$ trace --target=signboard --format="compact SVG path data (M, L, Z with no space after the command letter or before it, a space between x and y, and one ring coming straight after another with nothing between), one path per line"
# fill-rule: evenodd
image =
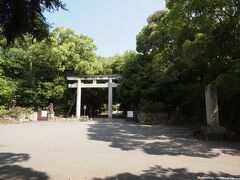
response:
M127 118L133 118L134 116L133 115L133 111L127 111Z
M47 113L48 115L47 111L42 111L41 117L42 115L43 118L47 117Z

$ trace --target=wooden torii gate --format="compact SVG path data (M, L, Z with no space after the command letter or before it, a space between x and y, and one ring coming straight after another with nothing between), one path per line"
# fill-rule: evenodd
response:
M71 88L75 88L77 89L76 106L76 117L79 118L81 117L81 89L84 88L108 88L108 117L111 118L112 118L112 93L112 88L114 88L118 86L118 85L115 81L121 77L121 75L119 74L114 74L110 75L95 75L91 76L75 77L67 77L67 80L72 81L77 81L76 83L72 84L68 84L68 87ZM99 84L98 81L101 81ZM87 80L87 84L86 82Z

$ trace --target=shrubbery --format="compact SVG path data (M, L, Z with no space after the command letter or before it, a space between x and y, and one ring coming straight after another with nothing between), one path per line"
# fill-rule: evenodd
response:
M0 106L0 117L3 118L9 118L13 119L18 120L21 118L25 118L29 116L34 112L31 108L15 107L8 109L7 109L2 106Z

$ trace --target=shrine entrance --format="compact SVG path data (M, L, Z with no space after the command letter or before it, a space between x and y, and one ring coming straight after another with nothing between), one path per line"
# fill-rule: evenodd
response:
M81 117L81 89L84 88L108 88L108 117L111 118L112 118L112 110L113 94L112 89L118 86L118 84L116 81L122 76L119 74L113 74L111 75L95 75L91 76L75 77L67 77L67 80L72 81L77 81L76 83L72 84L68 84L68 87L71 88L75 88L77 89L76 106L76 117L79 118Z

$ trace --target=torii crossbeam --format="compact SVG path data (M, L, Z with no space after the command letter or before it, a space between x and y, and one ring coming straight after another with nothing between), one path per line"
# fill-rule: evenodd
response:
M77 118L80 118L81 116L81 89L84 88L108 88L108 117L111 118L112 118L112 93L112 88L117 87L118 85L115 81L121 77L123 75L119 74L113 74L111 75L95 75L91 76L75 77L67 77L67 80L72 81L77 81L77 83L72 84L68 84L68 87L71 88L77 88L76 108L76 114ZM98 81L101 81L101 83L96 82ZM89 82L87 83L83 83L87 81Z

